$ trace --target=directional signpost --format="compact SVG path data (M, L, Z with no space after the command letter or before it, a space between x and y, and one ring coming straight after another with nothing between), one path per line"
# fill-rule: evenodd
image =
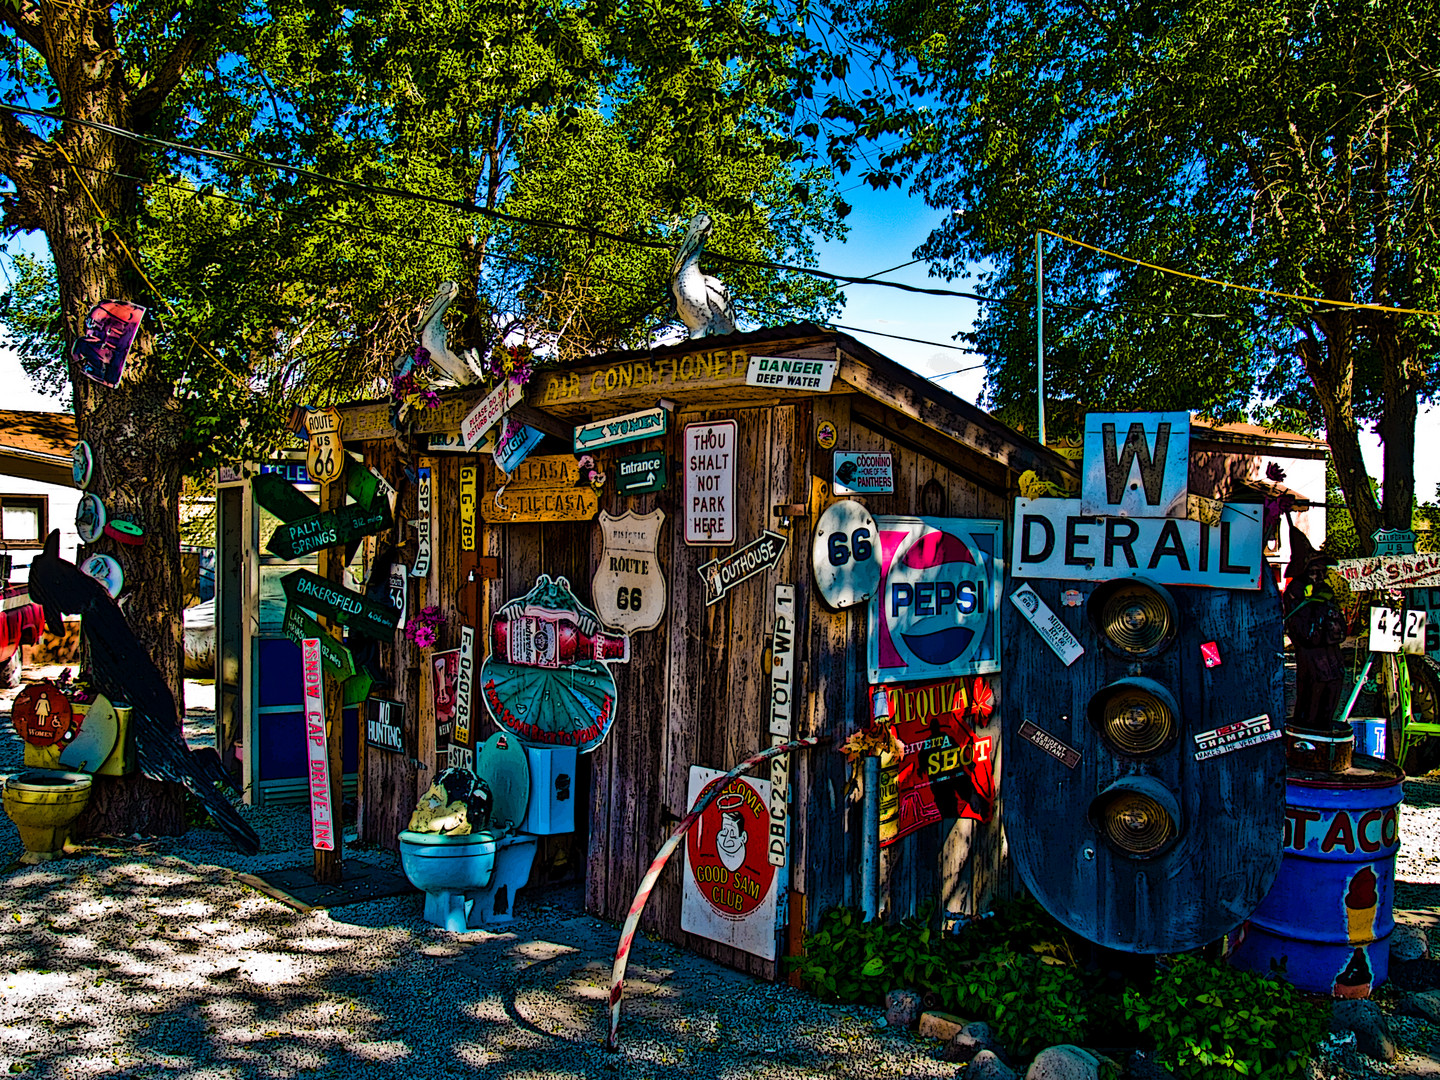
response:
M658 407L637 412L595 421L574 428L574 451L579 454L664 434L668 428L669 411Z
M277 528L267 544L267 551L287 561L293 560L315 552L326 546L344 543L389 529L392 524L387 503L383 500L371 510L357 504L342 507L339 511L321 513L292 521Z
M341 681L349 679L356 674L353 658L348 648L337 641L303 610L293 604L287 604L281 627L282 635L303 647L304 640L317 639L320 643L320 657L325 670Z
M350 626L352 630L383 641L392 641L400 615L396 608L376 602L306 570L299 569L281 578L281 586L289 603L307 607L339 624Z
M287 523L318 514L321 509L311 498L278 473L261 473L251 479L252 492L257 503L282 521Z
M735 552L702 565L697 570L705 584L707 606L715 604L733 587L778 565L787 543L785 535L766 529L760 537Z

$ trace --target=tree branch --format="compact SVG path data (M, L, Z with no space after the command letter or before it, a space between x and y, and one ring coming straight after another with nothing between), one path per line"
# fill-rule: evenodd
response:
M45 40L38 5L23 2L13 7L7 4L0 4L0 24L9 28L23 41L48 61L48 56L44 48Z
M11 179L17 189L22 193L35 184L37 166L40 161L49 159L52 153L45 141L25 127L13 113L0 109L0 170Z
M204 44L205 36L193 29L183 34L160 61L150 78L131 95L130 113L132 121L136 127L162 106L165 100L189 68L196 54Z

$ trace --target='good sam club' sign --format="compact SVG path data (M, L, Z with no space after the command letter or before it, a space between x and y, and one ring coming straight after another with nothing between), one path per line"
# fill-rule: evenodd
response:
M868 673L871 684L918 681L967 674L986 674L1000 671L999 615L996 609L1003 571L1003 523L997 520L895 516L877 516L882 587L869 606Z

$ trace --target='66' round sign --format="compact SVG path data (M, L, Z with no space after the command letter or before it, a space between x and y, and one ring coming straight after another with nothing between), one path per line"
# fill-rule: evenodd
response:
M815 579L823 601L830 607L842 609L863 603L874 596L879 586L881 571L875 520L860 502L846 499L832 504L819 517L812 544L812 562Z

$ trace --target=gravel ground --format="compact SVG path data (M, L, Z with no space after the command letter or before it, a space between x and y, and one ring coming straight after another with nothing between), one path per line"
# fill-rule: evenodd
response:
M221 833L199 828L180 838L119 840L85 846L77 857L35 868L12 864L0 872L0 1071L37 1077L334 1077L360 1073L428 1080L474 1073L515 1080L599 1076L766 1080L790 1077L953 1077L957 1067L937 1060L937 1044L881 1026L878 1009L826 1006L789 987L761 984L663 943L640 940L632 956L619 1055L603 1051L609 971L618 931L582 913L579 889L528 890L519 897L517 921L501 933L452 934L424 923L418 894L302 915L238 882L236 873L309 865L309 819L296 808L245 809L265 845L261 856L242 857ZM1440 924L1440 776L1407 781L1395 891L1397 911L1406 921ZM1386 1066L1342 1046L1325 1056L1318 1071L1329 1080L1440 1076L1440 1026L1392 1014L1392 1033L1404 1050L1400 1062ZM21 769L21 748L7 720L12 692L0 692L0 776ZM202 744L208 735L207 688L195 688L186 736ZM398 868L393 855L348 847L345 858ZM18 836L8 818L0 817L0 851L19 851ZM1376 998L1391 1013L1404 991L1388 985Z

